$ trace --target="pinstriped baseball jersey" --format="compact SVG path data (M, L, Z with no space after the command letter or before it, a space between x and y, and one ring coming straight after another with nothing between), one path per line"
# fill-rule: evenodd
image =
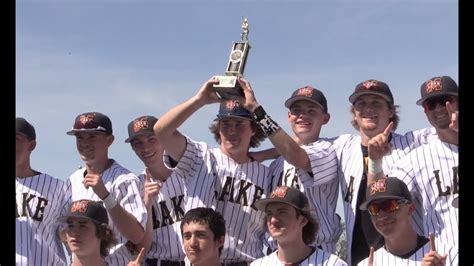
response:
M343 266L348 264L335 255L324 251L320 249L316 248L308 257L298 263L299 266L315 266L317 265L328 266L332 265ZM289 265L280 261L277 256L278 250L269 255L256 260L251 263L250 266L280 266Z
M175 173L172 173L162 184L160 191L157 195L152 205L153 235L151 246L149 251L146 255L146 258L155 258L160 260L183 261L185 256L182 246L182 239L180 229L180 222L188 209L187 209L185 205L184 180ZM144 172L138 176L141 183L141 191L143 191L144 177Z
M58 224L56 220L60 215L62 200L65 193L65 186L63 181L46 174L42 173L34 176L22 178L16 177L16 222L15 226L16 232L16 265L66 265L66 259L60 238L58 234Z
M430 252L430 244L429 242L422 247L418 249L414 254L407 258L402 258L394 255L390 253L383 247L379 248L378 250L374 251L374 256L373 265L406 265L415 266L422 265L422 262L424 255ZM435 240L436 249L438 254L443 255L447 254L446 265L458 265L458 249L454 247L450 247L443 244L443 242ZM368 257L358 264L358 266L368 266Z
M120 165L114 160L113 164L102 173L102 180L106 188L123 208L136 218L143 228L146 228L147 212L141 196L140 187L140 182L136 176L128 170ZM74 201L82 199L87 199L100 201L100 198L96 195L90 186L87 190L82 183L84 178L85 168L81 168L74 172L67 181L67 194L65 198L66 202L63 206L62 211L66 214L68 207ZM109 254L106 258L106 262L110 265L126 265L133 258L125 245L127 239L121 234L113 223L112 219L109 215L109 225L112 229L117 240L117 244L110 249Z
M451 202L455 195L458 195L459 184L458 165L458 146L449 144L436 139L411 151L408 156L393 168L389 175L396 177L404 181L417 200L415 203L422 203L416 206L424 211L421 222L423 226L423 234L428 237L430 233L434 233L436 238L441 242L449 245L458 246L458 227L459 223L458 208L452 207Z
M264 229L262 225L265 214L254 207L254 202L269 193L270 181L268 177L269 171L267 167L257 162L239 164L221 152L219 148L210 149L204 142L196 142L188 138L186 150L175 169L185 180L187 191L188 201L195 201L205 204L204 206L211 207L223 215L226 222L226 236L221 258L222 262L250 261L263 256ZM167 155L165 150L165 163L169 167Z
M358 135L346 134L335 138L328 140L332 142L338 159L338 176L341 189L341 194L343 198L343 203L346 226L347 244L347 250L350 251L352 246L352 238L355 221L356 207L358 192L364 171L363 155L361 149L361 137ZM383 167L384 173L388 173L392 166L407 154L411 148L415 145L416 141L421 142L419 133L410 132L403 136L396 133L392 132L390 142L392 146L391 153L383 157ZM313 172L315 180L327 178L327 172ZM315 158L311 165L324 165L324 157L320 158ZM348 251L348 261L351 262L351 253ZM420 233L420 227L417 227L418 233Z
M336 154L330 142L320 140L315 143L308 145L302 146L306 151L311 163L312 171L321 173L313 178L313 173L309 174L305 170L297 169L292 165L284 161L283 157L277 158L270 166L270 171L272 174L273 187L284 185L294 187L298 189L308 197L310 208L315 211L316 218L319 222L320 229L317 234L315 243L327 252L335 254L336 250L336 244L342 232L342 228L340 222L340 217L336 213L337 200L339 195L339 184L337 176L337 159ZM315 160L318 158L323 158L320 160ZM275 248L274 244L271 245Z

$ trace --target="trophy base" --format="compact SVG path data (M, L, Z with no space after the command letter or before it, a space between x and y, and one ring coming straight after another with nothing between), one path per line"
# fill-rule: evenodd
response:
M219 98L224 99L231 99L240 98L244 97L244 93L237 80L237 76L216 76L220 83L213 86L215 91Z

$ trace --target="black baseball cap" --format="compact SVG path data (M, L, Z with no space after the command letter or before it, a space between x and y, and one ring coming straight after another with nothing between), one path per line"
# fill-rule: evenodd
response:
M87 112L77 116L74 123L72 130L67 132L68 135L74 135L78 132L99 131L104 132L108 134L112 134L112 123L110 119L105 115L99 112Z
M376 200L383 199L393 199L406 200L410 202L413 200L406 184L401 180L395 177L388 177L386 178L382 178L373 183L367 188L366 193L366 201L360 205L360 210L367 210L368 205L372 202Z
M73 217L78 218L86 218L91 220L98 224L103 224L108 225L108 218L107 211L103 205L101 201L95 201L84 199L72 202L67 215L58 218L58 222L62 223L67 222L68 219Z
M129 137L124 141L127 143L131 142L134 138L140 135L150 133L154 134L153 128L154 124L159 120L156 117L147 115L148 116L141 116L135 119L128 124L128 133Z
M24 118L20 117L17 117L16 120L16 133L19 133L25 136L30 140L34 140L36 139L36 135L34 127Z
M258 210L262 211L266 211L266 208L268 204L277 202L289 204L290 205L301 211L309 211L309 205L307 197L302 192L295 188L286 186L281 186L275 188L272 192L269 198L260 199L255 202L255 206Z
M230 117L231 118L238 118L242 119L253 120L253 117L251 113L245 108L242 105L239 101L235 99L230 99L232 100L227 100L221 103L220 106L218 115L216 120L221 120L221 119Z
M328 108L327 107L327 101L324 95L321 91L310 86L305 86L295 90L292 94L290 98L288 98L285 102L285 107L290 108L293 103L297 101L304 100L310 101L314 103L319 105L325 111L323 112L327 112Z
M357 98L363 95L369 95L367 94L377 95L383 98L393 105L394 104L394 100L391 92L389 86L385 83L384 82L373 79L369 79L357 84L353 93L353 94L350 95L349 100L352 104L354 104Z
M416 103L418 105L422 105L424 101L429 98L444 95L449 95L458 96L458 86L452 78L448 76L437 76L439 77L434 77L430 79L422 84L420 89L421 97Z

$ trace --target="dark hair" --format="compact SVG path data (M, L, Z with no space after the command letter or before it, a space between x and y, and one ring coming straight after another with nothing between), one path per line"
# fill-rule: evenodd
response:
M312 216L310 210L299 210L295 208L296 212L296 216L297 218L301 215L305 217L306 218L308 222L307 223L303 228L302 233L303 242L308 245L312 244L316 239L317 234L319 230L319 223L313 215ZM264 228L268 233L267 219L266 215L265 217L264 215L263 224Z
M114 236L114 234L111 228L104 224L99 224L95 222L92 223L95 225L97 238L100 239L100 253L101 257L105 257L109 255L109 251L111 247L117 243L117 241ZM61 240L67 248L67 245L66 232L67 228L66 228L62 230L61 229L60 236Z
M218 240L226 234L226 230L225 221L223 217L220 213L216 211L211 208L202 207L198 207L190 210L186 213L181 221L180 227L182 236L183 234L183 228L184 224L194 223L198 223L202 225L207 225L214 234L214 241ZM219 253L220 255L223 247L219 247Z
M257 123L252 120L251 123L251 127L252 129L255 133L251 138L249 145L250 147L254 148L258 147L263 140L265 140L266 136L261 128ZM209 127L210 131L214 134L214 137L217 143L221 145L221 141L219 131L219 120L217 120L212 123Z
M390 122L393 122L393 129L391 130L395 131L399 123L400 119L400 118L398 115L399 109L398 111L399 107L398 105L394 105L387 101L386 101L388 105L389 109L394 111L394 115L393 116L390 120ZM350 111L353 115L352 118L351 123L356 130L359 130L360 128L355 119L354 120L355 109L354 105L351 105L350 110Z

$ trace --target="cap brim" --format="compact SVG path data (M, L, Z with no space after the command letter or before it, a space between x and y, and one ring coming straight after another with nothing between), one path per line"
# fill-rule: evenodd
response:
M450 95L454 96L459 97L459 95L455 93L442 93L438 94L433 94L425 98L422 98L417 101L416 100L416 105L420 105L420 107L423 103L425 101L430 98L444 95Z
M98 129L75 129L71 130L65 133L68 135L74 135L78 132L95 132L93 131L99 132L103 132L107 133L107 131L106 130Z
M255 202L255 207L259 210L265 212L266 210L267 205L271 203L284 203L292 206L299 210L301 210L299 207L283 199L277 198L264 198L266 199L261 199Z
M366 95L376 95L381 97L385 99L386 101L391 102L393 101L386 95L382 93L371 91L363 91L365 92L360 92L353 94L349 97L349 100L353 105L357 99L358 98L361 96Z
M147 134L154 134L150 132L140 132L142 133L138 133L133 136L129 137L125 140L126 143L130 143L133 139L139 136Z
M407 200L406 198L398 196L385 195L383 195L385 196L380 196L376 198L374 198L368 201L363 202L360 206L359 209L362 210L367 210L369 204L373 202L373 201L387 199Z
M320 103L312 99L305 96L297 96L290 98L285 101L285 105L289 110L291 107L291 105L297 101L308 101L314 103L318 105L323 109L321 110L325 110L324 106Z
M253 121L253 119L248 117L237 116L233 115L218 115L216 116L218 117L213 120L216 121L226 118L233 118L237 119L248 120Z
M57 217L57 222L62 223L66 223L69 218L78 218L87 219L92 221L98 223L97 221L89 217L81 215L73 214L69 214L71 215L62 216L58 218Z

